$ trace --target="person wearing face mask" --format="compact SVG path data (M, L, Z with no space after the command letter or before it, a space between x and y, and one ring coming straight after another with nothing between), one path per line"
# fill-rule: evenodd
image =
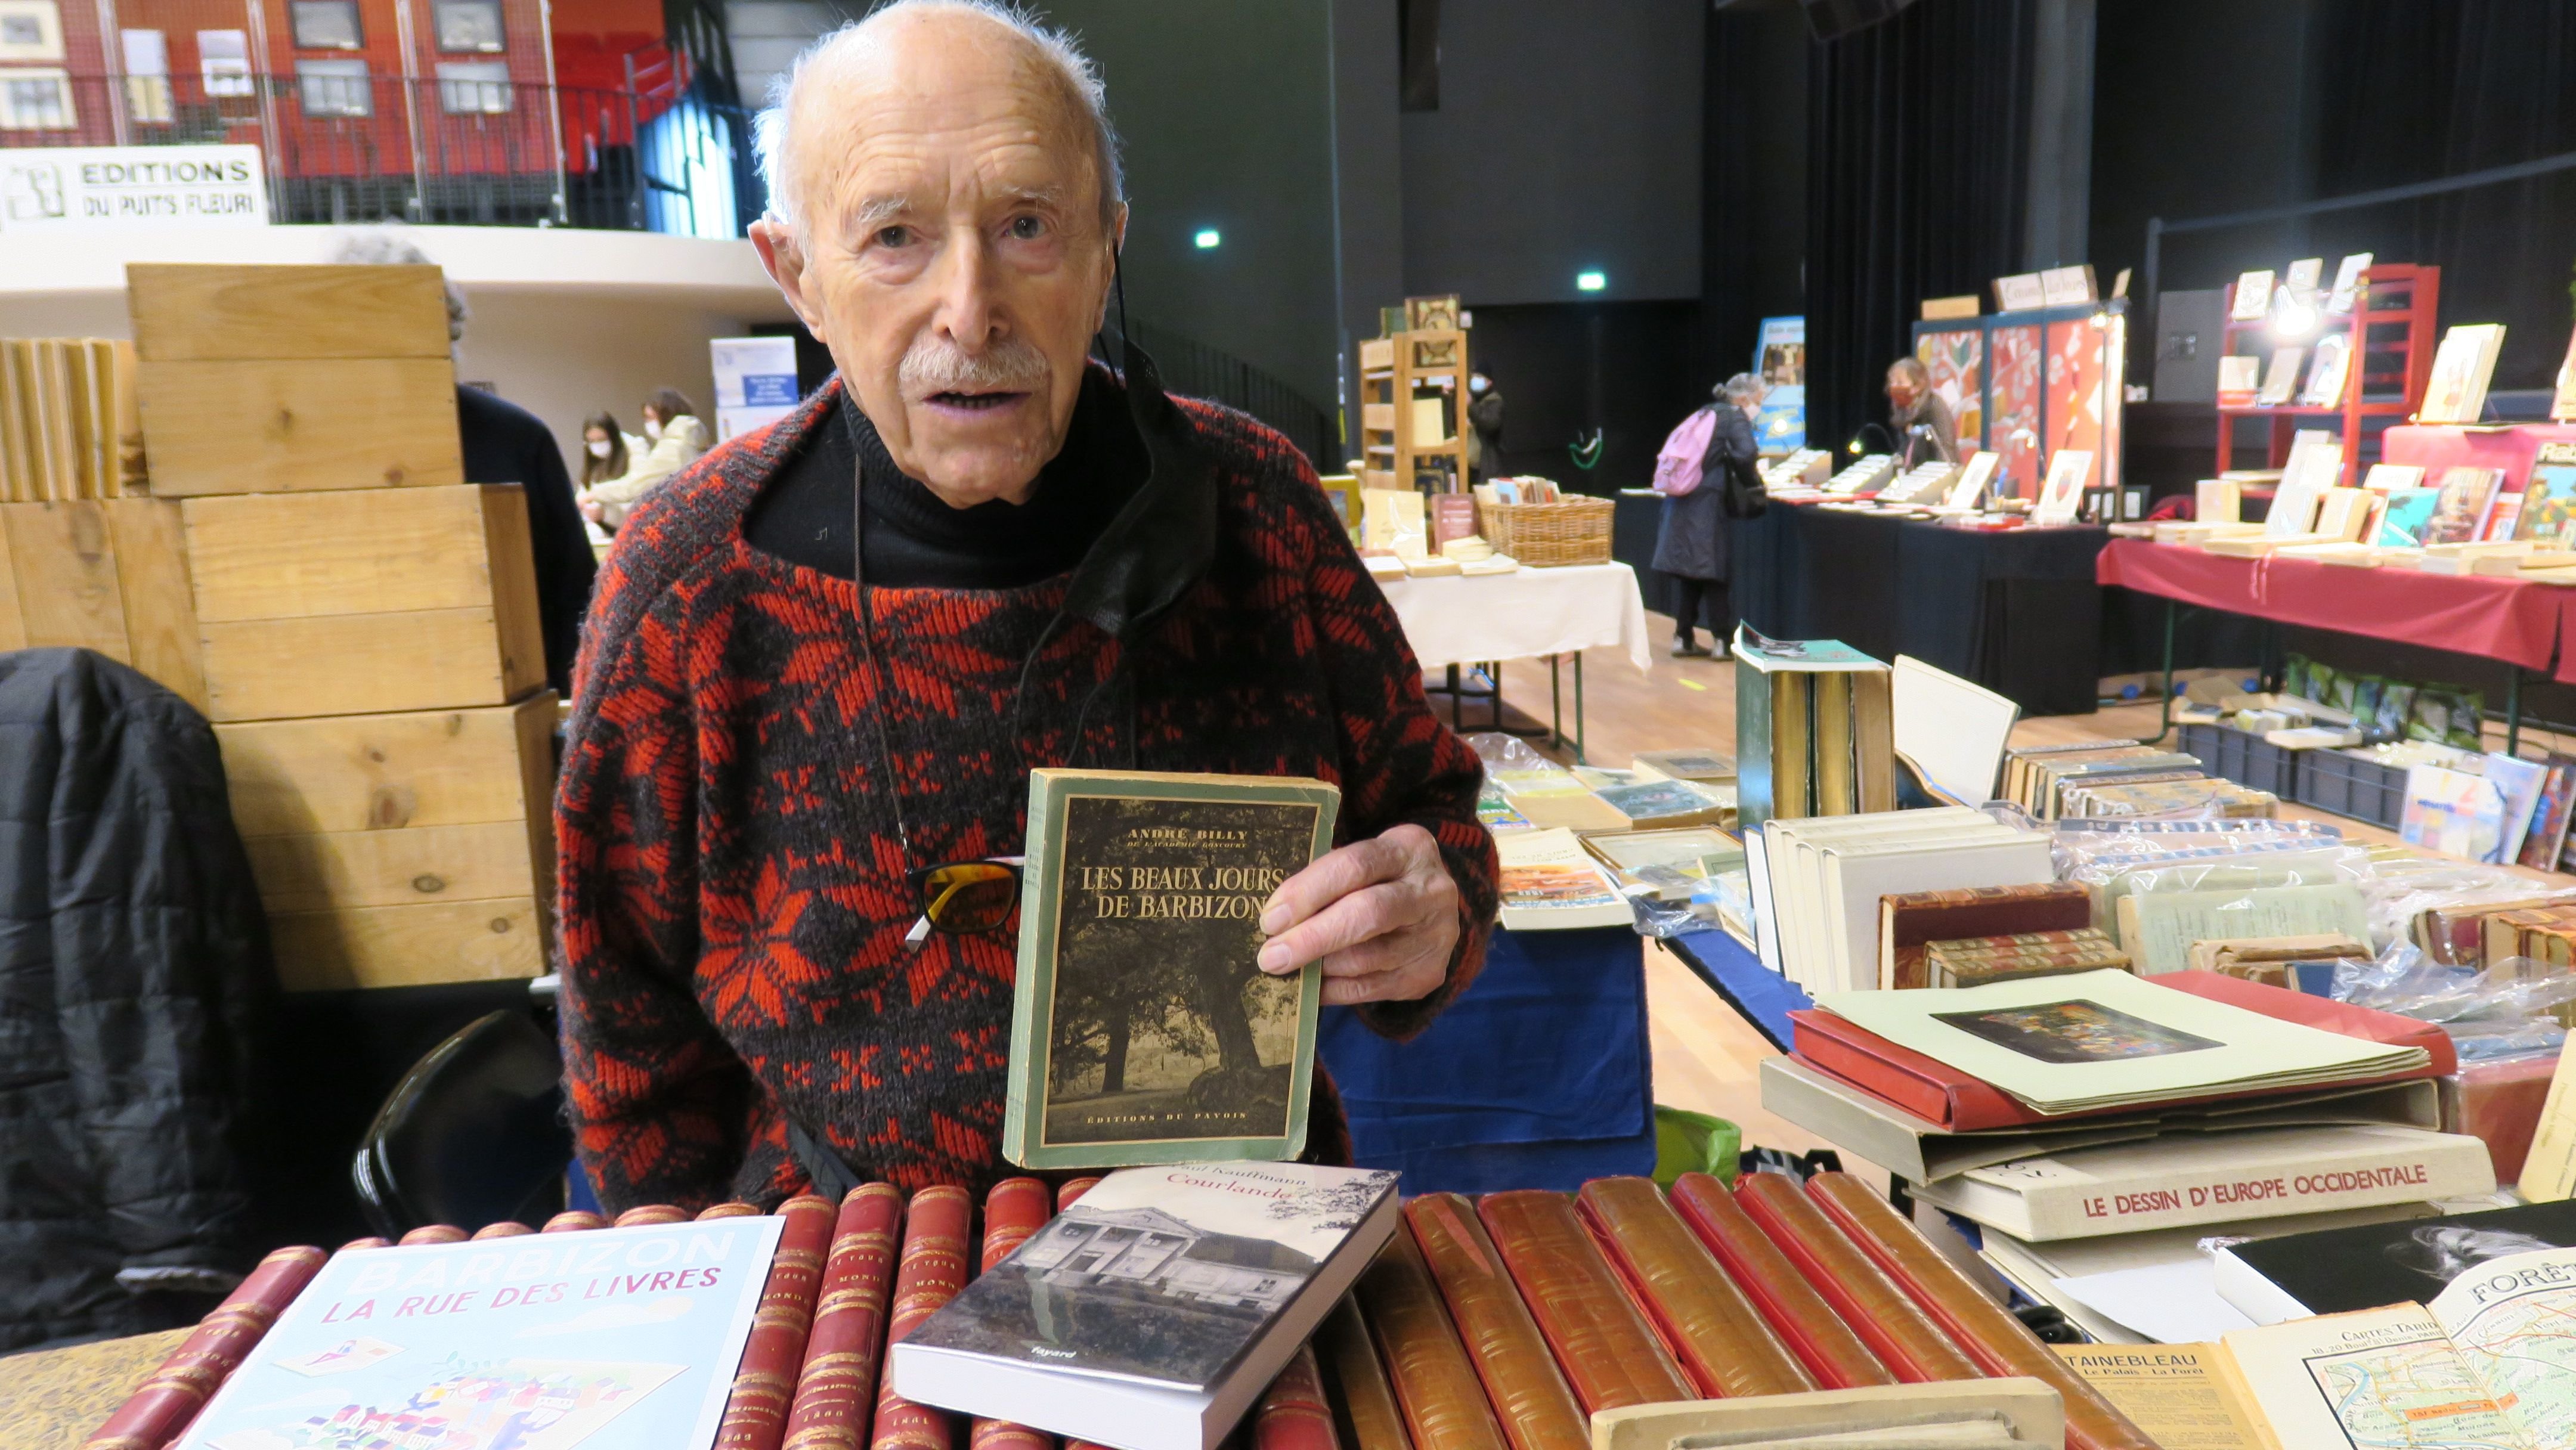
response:
M1503 398L1488 376L1479 371L1471 374L1469 381L1470 401L1466 412L1470 430L1466 441L1471 481L1481 482L1488 478L1500 460L1500 440L1503 423Z
M1928 369L1919 359L1909 356L1891 363L1885 383L1891 409L1890 426L1898 441L1898 467L1902 472L1927 461L1957 462L1958 454L1955 427L1949 408L1933 389Z
M583 490L623 476L628 470L633 459L643 453L647 446L643 439L624 433L613 416L605 411L593 415L584 421L584 451L580 484Z
M580 670L556 809L566 1095L583 1165L606 1205L778 1200L807 1186L863 1180L982 1189L1014 1171L1000 1154L1017 954L1011 922L952 918L939 869L1003 864L1023 851L1030 772L1064 767L1307 776L1339 782L1337 845L1260 902L1260 970L1286 975L1317 964L1323 997L1390 1037L1416 1033L1476 975L1497 903L1495 848L1476 818L1479 760L1427 707L1418 663L1305 458L1283 437L1235 410L1166 393L1143 350L1111 342L1119 370L1087 360L1107 315L1127 213L1098 74L1069 39L992 0L895 0L799 56L754 131L770 211L750 230L771 279L838 366L837 377L764 432L732 440L637 504L606 561ZM1347 1162L1345 1119L1319 1065L1309 1152Z
M630 465L621 474L583 488L579 499L583 516L613 532L622 526L635 502L689 466L709 449L709 434L689 400L676 389L665 387L652 394L642 406L643 447L629 449Z

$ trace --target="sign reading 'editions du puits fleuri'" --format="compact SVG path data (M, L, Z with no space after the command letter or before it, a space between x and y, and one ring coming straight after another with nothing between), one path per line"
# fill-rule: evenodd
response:
M261 153L256 144L116 147L40 147L0 150L0 233L14 234L55 231L267 226L270 218Z
M1338 788L1311 779L1039 769L1032 782L1004 1151L1011 1161L1030 1168L1091 1168L1223 1159L1289 1159L1303 1150L1320 998L1318 969L1275 978L1257 969L1261 909L1277 886L1330 847L1339 800Z

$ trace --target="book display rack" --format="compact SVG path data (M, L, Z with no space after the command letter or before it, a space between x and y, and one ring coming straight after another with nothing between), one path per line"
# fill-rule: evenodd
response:
M2216 471L2235 469L2236 426L2240 420L2265 420L2266 468L2282 467L2298 427L2334 421L2344 442L2341 485L2354 486L2362 475L2366 419L2406 420L2422 406L2433 369L2441 275L2439 266L2379 263L2364 268L2349 311L2316 308L2314 325L2297 339L2311 368L2327 366L2330 353L2345 352L2332 399L2310 402L2314 389L2294 386L2282 402L2257 402L2225 388L2226 358L2246 359L2269 371L2284 361L2295 379L2300 362L2282 358L2271 310L2248 320L2236 316L2241 280L2225 288L2221 391L2217 409Z
M2059 449L2086 450L2091 456L2083 482L2088 517L2101 517L2102 500L2119 496L2127 320L2126 300L2024 309L1979 316L1917 321L1912 328L1915 353L1930 373L1934 391L1951 409L1960 448L1997 452L2002 460L1991 490L1993 497L2036 499Z
M1371 489L1421 489L1425 473L1443 475L1436 493L1464 490L1467 477L1464 410L1468 394L1468 334L1453 327L1405 330L1359 344L1363 487Z

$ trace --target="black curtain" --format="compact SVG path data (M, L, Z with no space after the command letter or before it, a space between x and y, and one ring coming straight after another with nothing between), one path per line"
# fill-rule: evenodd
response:
M1809 49L1807 238L1808 438L1814 446L1837 447L1866 422L1885 422L1884 373L1889 363L1910 349L1910 326L1926 297L1979 292L1992 309L1991 279L2020 270L2028 178L2027 136L2032 104L2036 0L1922 0L1892 19Z
M2316 65L2321 84L2317 195L2333 197L2499 166L2576 150L2576 9L2561 0L2344 0L2319 14ZM2568 348L2576 255L2576 172L2317 217L2308 238L2312 255L2371 250L2379 260L2442 265L2442 324L2503 321L2509 328L2494 387L2547 388Z

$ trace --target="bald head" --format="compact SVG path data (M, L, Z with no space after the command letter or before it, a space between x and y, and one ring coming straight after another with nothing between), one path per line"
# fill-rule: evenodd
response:
M754 119L754 154L768 191L767 212L801 234L807 221L808 200L822 184L809 174L853 142L852 129L865 123L863 98L891 89L920 96L965 86L1015 85L1053 114L1045 119L1055 141L1087 152L1098 217L1113 230L1125 198L1117 142L1096 70L1068 36L997 0L894 0L811 43L771 85L768 107Z

